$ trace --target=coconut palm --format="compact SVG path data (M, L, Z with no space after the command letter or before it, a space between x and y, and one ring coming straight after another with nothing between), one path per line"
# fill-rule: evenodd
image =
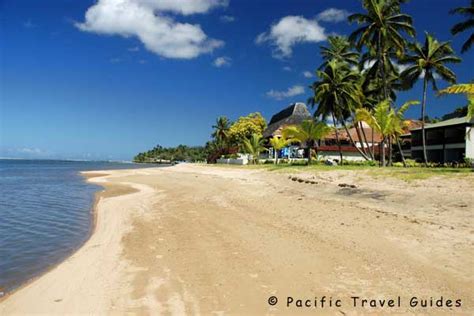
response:
M301 124L297 125L293 125L287 126L282 130L283 137L287 139L289 143L296 142L306 147L306 153L308 161L308 164L311 164L311 150L316 144L320 140L325 137L331 132L331 128L323 122L318 122L314 120L304 120Z
M320 80L313 83L312 87L315 96L309 100L311 105L319 104L314 116L325 118L331 116L334 125L336 136L336 140L338 144L341 162L343 160L337 127L338 122L342 123L353 145L366 160L370 160L367 156L355 143L351 135L348 131L345 121L354 112L355 108L360 107L362 98L360 83L360 74L355 70L351 70L347 64L331 60L328 64L324 71L318 71L317 73Z
M224 116L220 116L216 121L216 124L211 127L214 129L212 136L218 143L223 144L227 143L228 138L228 134L230 126L230 122L228 118Z
M409 52L402 61L404 64L408 64L408 68L401 73L401 77L406 87L411 88L417 82L419 78L423 77L423 93L421 113L422 129L423 162L427 165L427 159L425 135L425 118L426 104L427 86L430 82L434 90L437 90L436 79L438 77L450 83L456 83L456 74L445 65L449 63L458 63L462 60L455 56L449 42L440 42L426 32L425 37L425 41L423 46L419 43L409 43L410 54Z
M364 46L368 48L368 53L377 60L377 66L378 74L382 81L383 86L384 98L388 98L387 81L387 71L389 60L388 54L392 51L395 51L399 57L405 51L406 41L402 34L405 33L412 37L415 36L415 30L412 25L412 19L409 15L401 13L400 8L400 4L406 1L394 0L363 0L363 6L367 12L363 13L351 14L348 18L350 22L356 22L362 26L352 33L348 39L355 44L360 51Z
M405 111L412 105L420 103L417 101L410 101L401 106L399 110L397 111L392 108L390 104L390 100L386 99L376 105L373 111L363 108L356 110L356 116L357 120L365 122L375 130L383 137L380 146L381 166L385 166L385 143L390 139L399 137L403 132L403 130L406 125L404 118ZM404 164L405 166L405 161L403 159Z
M342 36L329 36L328 41L330 45L328 47L322 46L320 48L320 54L324 61L318 70L322 70L327 66L330 61L334 60L338 62L345 63L350 65L357 66L359 62L359 54L356 52L351 50L351 45L347 38Z
M261 135L255 133L253 134L252 134L250 138L245 139L242 144L242 149L243 147L244 152L252 156L252 159L253 163L258 164L260 153L266 150L268 150L264 147L263 143L263 139Z
M466 7L459 7L454 9L449 12L452 14L460 14L466 16L467 19L464 21L456 24L452 27L451 32L454 35L474 29L474 0L470 0L470 6ZM469 50L474 42L474 33L471 32L470 36L465 42L462 47L461 53L463 53Z
M288 140L284 137L279 137L275 136L270 139L270 143L273 148L275 152L275 164L278 164L278 154L281 149L288 145Z

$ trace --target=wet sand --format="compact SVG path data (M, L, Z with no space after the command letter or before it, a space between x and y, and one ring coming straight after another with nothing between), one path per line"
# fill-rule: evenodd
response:
M13 294L0 303L0 315L41 313L46 314L217 314L257 315L268 314L364 314L369 313L474 314L474 268L473 177L432 178L408 183L392 178L375 178L358 171L336 171L291 175L248 169L238 169L191 165L179 165L167 168L109 171L90 174L89 180L105 186L98 200L96 230L87 243L63 263ZM409 301L415 295L418 299L442 299L461 300L461 307L410 307ZM402 305L389 308L353 306L352 296L370 299L400 299ZM328 307L330 297L341 300L340 306ZM278 303L271 307L267 300L272 296L278 297ZM298 298L307 304L312 307L297 307ZM319 306L322 295L326 297L326 306ZM286 306L289 295L294 299L290 306Z

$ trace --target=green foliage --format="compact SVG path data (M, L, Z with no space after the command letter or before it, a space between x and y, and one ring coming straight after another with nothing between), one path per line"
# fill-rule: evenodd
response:
M306 146L311 145L315 142L325 137L331 132L331 128L323 122L317 122L313 120L305 120L299 125L294 125L286 126L282 131L282 136L290 142L296 142Z
M342 164L342 165L347 166L370 166L372 167L377 165L377 162L372 160L367 160L361 161L357 160L357 161L348 160L344 160Z
M249 138L244 140L242 144L242 149L243 149L245 153L250 154L254 163L258 163L259 157L261 152L265 151L266 149L263 144L263 139L261 135L254 133Z
M216 124L212 126L214 130L211 136L212 136L215 141L220 144L225 145L228 143L230 124L230 122L228 118L224 116L220 116L216 121Z
M474 0L470 0L470 6L466 7L460 7L456 8L451 11L452 14L459 14L467 17L467 19L454 25L451 30L452 35L456 35L463 32L467 32L469 36L469 30L474 28ZM471 47L474 42L474 35L471 31L469 38L465 42L462 47L462 53L467 52Z
M344 63L355 66L358 65L359 59L359 54L351 50L351 45L347 38L343 36L329 36L328 41L330 45L328 47L324 46L320 46L320 54L324 61L319 68L321 70L328 66L328 63L333 60L340 63Z
M148 151L140 153L133 158L134 162L145 163L150 163L163 161L170 162L180 161L195 162L199 162L206 161L207 154L207 150L203 147L199 146L193 147L189 147L184 145L180 145L176 147L171 147L167 148L157 145L152 149Z
M372 112L364 108L356 110L356 116L357 120L366 122L369 126L382 135L384 139L392 137L397 137L403 133L403 129L406 125L404 118L404 114L411 105L419 104L419 101L409 101L402 105L397 111L390 106L389 100L384 100L375 106Z
M350 116L353 109L359 106L361 103L362 94L359 86L360 76L357 72L350 69L347 64L338 62L334 60L329 62L327 67L322 71L318 71L318 76L320 80L313 83L312 88L314 93L313 104L318 104L315 115L326 117L330 115L334 115L336 119L341 120Z
M469 120L470 119L474 116L474 86L473 82L468 84L460 84L454 85L440 91L439 92L440 95L449 94L466 94L468 101L467 109L466 114Z
M276 151L280 150L286 146L287 146L289 142L288 141L285 137L279 137L275 136L270 139L270 144Z
M313 148L315 143L326 136L330 133L332 129L323 122L317 122L313 120L305 120L299 125L294 125L286 126L282 131L283 137L287 139L289 143L295 142L299 143L307 148L307 153L308 163L311 163L311 148Z
M404 64L408 64L408 68L403 71L401 75L405 88L411 88L423 74L425 81L432 84L434 90L437 90L436 79L435 75L450 83L456 83L456 74L446 66L446 64L453 63L458 63L462 60L455 56L452 48L449 42L440 42L431 35L425 32L425 41L423 45L419 43L412 43L408 45L411 52L403 57L402 61Z
M262 134L267 125L265 120L260 113L256 112L257 113L252 113L247 116L241 117L235 122L231 126L228 133L230 142L236 144L242 144L245 140L250 138L254 134L262 136Z
M355 22L362 26L350 35L349 39L360 49L364 46L368 47L369 51L376 51L379 53L387 52L388 48L392 48L396 50L398 54L402 54L405 48L405 40L401 33L405 33L412 37L415 35L415 30L412 25L412 18L408 15L401 13L400 6L400 0L363 0L364 13L356 13L349 16L349 22Z

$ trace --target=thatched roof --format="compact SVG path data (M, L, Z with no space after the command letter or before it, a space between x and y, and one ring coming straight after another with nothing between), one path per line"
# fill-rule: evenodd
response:
M263 138L269 138L275 136L280 136L282 128L289 125L295 125L299 124L305 120L313 118L304 103L295 103L277 113L273 115L267 128L263 133Z

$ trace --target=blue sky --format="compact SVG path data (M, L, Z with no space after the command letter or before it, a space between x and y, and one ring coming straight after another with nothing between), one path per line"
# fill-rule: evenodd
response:
M303 72L313 72L320 65L319 46L325 44L324 38L333 33L348 34L357 27L342 20L347 12L361 12L360 2L343 0L290 0L286 1L224 0L107 0L93 1L61 0L2 0L0 4L1 23L0 134L0 156L6 157L100 159L131 159L133 155L159 144L166 146L204 144L209 138L211 127L218 115L225 115L232 119L258 110L267 118L292 102L305 101L311 95L307 86L316 78L307 78ZM448 29L461 18L447 14L451 8L468 4L468 0L416 0L403 7L403 11L413 16L419 39L423 38L425 29L441 40L452 40L457 53L467 36L452 37ZM430 91L428 99L428 114L438 116L466 103L461 96L437 99ZM463 63L452 66L460 82L472 81L473 54L473 50L462 55ZM399 102L421 98L421 84L412 90L399 95ZM407 115L417 118L419 109L414 107Z

